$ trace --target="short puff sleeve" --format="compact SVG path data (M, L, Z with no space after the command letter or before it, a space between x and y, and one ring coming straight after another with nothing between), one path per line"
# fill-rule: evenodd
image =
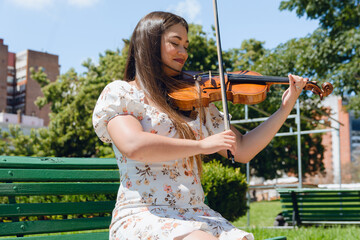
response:
M205 108L205 116L206 122L205 120L205 125L208 131L209 135L213 135L224 131L225 130L224 121L224 113L218 110L214 103L210 103L208 107L209 108Z
M107 130L107 125L110 120L115 117L119 115L132 115L140 121L145 117L144 95L142 91L138 91L137 89L124 81L118 80L110 83L106 86L100 95L95 106L92 118L93 126L97 135L102 142L111 143L112 141L109 134Z

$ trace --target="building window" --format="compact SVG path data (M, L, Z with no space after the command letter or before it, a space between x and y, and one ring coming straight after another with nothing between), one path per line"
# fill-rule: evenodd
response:
M356 159L360 159L360 118L356 119L355 117L351 116L350 119L351 126L350 131L351 137L350 135L351 145L351 152L352 158L351 156L351 161L356 161Z
M14 91L14 88L11 86L7 86L7 93L12 95Z
M14 77L12 76L7 76L7 83L9 83L13 84L14 82Z

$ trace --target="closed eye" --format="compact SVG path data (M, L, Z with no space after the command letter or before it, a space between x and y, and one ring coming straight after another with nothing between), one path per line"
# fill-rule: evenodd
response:
M179 46L180 45L174 42L170 42L171 44L175 46Z

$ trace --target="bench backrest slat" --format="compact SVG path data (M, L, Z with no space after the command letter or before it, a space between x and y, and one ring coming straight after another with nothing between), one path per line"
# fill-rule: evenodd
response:
M75 195L84 194L110 194L116 192L119 186L119 183L9 183L7 184L0 184L0 196L22 196L24 195L28 196L45 195L70 195L77 194Z
M104 182L108 181L113 182L119 180L119 170L76 170L54 169L47 169L45 172L44 169L16 169L10 168L8 169L0 169L0 181L9 182L48 182L46 181L55 182L72 182L70 181L81 182L88 181L93 182L95 181Z
M108 228L112 217L96 217L94 218L80 218L74 219L52 220L31 221L19 222L13 222L5 224L0 224L0 236L7 236L24 234L30 234L49 233L56 232L75 231L84 230L103 229Z
M104 232L93 232L89 233L73 234L50 235L44 236L40 236L30 237L22 238L25 240L80 240L84 239L99 240L109 240L109 235L108 231ZM6 240L19 240L19 238L6 238Z
M339 204L335 204L328 205L324 204L320 205L316 204L312 205L301 205L301 208L304 209L323 209L321 208L330 209L335 209L339 208L344 209L357 209L359 208L359 204L341 204L340 205L338 201L337 203ZM282 208L288 209L292 209L293 208L292 205L282 205Z
M0 205L0 217L10 217L29 216L52 215L80 214L93 213L108 213L112 211L115 205L115 201L100 201L96 202L76 202L54 203L24 203L14 204Z
M112 158L68 158L46 157L29 157L7 156L0 156L0 168L17 168L32 169L30 168L39 169L49 169L53 168L72 169L116 169L116 160Z

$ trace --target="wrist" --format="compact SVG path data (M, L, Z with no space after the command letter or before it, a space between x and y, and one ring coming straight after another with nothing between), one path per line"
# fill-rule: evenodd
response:
M198 148L199 154L204 154L204 151L203 140L195 140L194 146L197 150Z

